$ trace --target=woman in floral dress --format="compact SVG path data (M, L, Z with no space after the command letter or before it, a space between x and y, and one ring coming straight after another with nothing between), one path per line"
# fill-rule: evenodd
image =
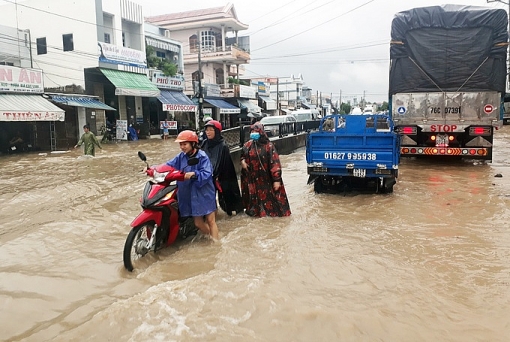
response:
M261 123L257 122L251 126L250 140L244 144L241 154L241 185L243 204L248 215L252 216L261 217L270 216L274 217L289 216L291 213L290 208L282 178L282 172L279 157L275 147L269 140Z

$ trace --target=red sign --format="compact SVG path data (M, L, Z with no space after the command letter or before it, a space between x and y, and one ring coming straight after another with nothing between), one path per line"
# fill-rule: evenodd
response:
M495 109L494 108L491 104L488 104L484 106L484 112L487 114L493 113L491 112Z
M431 125L430 128L431 132L455 132L457 128L457 125Z

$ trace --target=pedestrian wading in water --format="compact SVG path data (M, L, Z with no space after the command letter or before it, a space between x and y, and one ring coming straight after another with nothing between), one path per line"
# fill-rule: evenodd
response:
M230 154L230 150L221 134L222 128L221 123L215 120L209 120L204 127L206 138L202 143L201 148L207 155L211 162L213 170L213 176L218 194L218 200L221 207L230 217L234 211L236 214L244 212L236 171Z
M279 157L275 147L269 140L264 130L263 126L259 121L251 126L250 140L244 144L241 153L241 184L243 204L248 215L260 217L271 216L289 216L291 213L290 208L282 178L282 172Z
M196 133L190 130L186 130L179 133L175 142L179 143L181 151L177 156L167 162L167 165L171 166L176 169L185 171L185 180L177 182L178 191L177 194L180 217L192 216L196 227L205 235L209 235L214 240L218 240L218 228L215 221L215 216L217 208L216 201L216 191L214 186L212 177L213 173L211 164L209 159L205 152L198 149L198 137ZM198 164L190 166L188 164L189 158L198 158Z
M95 146L97 145L98 148L102 149L102 148L99 142L95 136L94 133L90 132L90 126L87 124L83 126L84 132L77 144L73 147L76 148L84 144L84 154L87 155L95 156Z

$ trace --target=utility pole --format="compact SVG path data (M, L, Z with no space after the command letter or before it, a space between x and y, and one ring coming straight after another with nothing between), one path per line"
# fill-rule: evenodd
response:
M203 122L203 116L204 118L203 109L203 103L204 99L202 85L202 74L201 51L201 33L202 32L198 31L198 69L199 73L198 84L198 119L196 116L196 130L201 129L201 127L200 127Z
M279 85L279 77L277 77L277 84L276 82L277 88L277 110L278 114L277 114L278 116L281 115L281 107L280 102Z
M340 88L339 95L339 111L341 110L342 106L342 91Z

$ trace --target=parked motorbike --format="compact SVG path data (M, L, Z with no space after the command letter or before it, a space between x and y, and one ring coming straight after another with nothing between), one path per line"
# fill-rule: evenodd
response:
M143 210L131 223L132 228L127 237L124 248L123 255L124 266L129 271L133 270L137 262L151 251L155 252L172 244L178 239L183 239L196 234L198 230L193 221L193 217L179 217L176 181L184 181L185 170L178 170L165 164L149 167L146 157L142 152L138 152L138 157L147 164L146 174L153 178L146 183L140 202ZM188 166L195 165L199 162L197 158L189 158Z

